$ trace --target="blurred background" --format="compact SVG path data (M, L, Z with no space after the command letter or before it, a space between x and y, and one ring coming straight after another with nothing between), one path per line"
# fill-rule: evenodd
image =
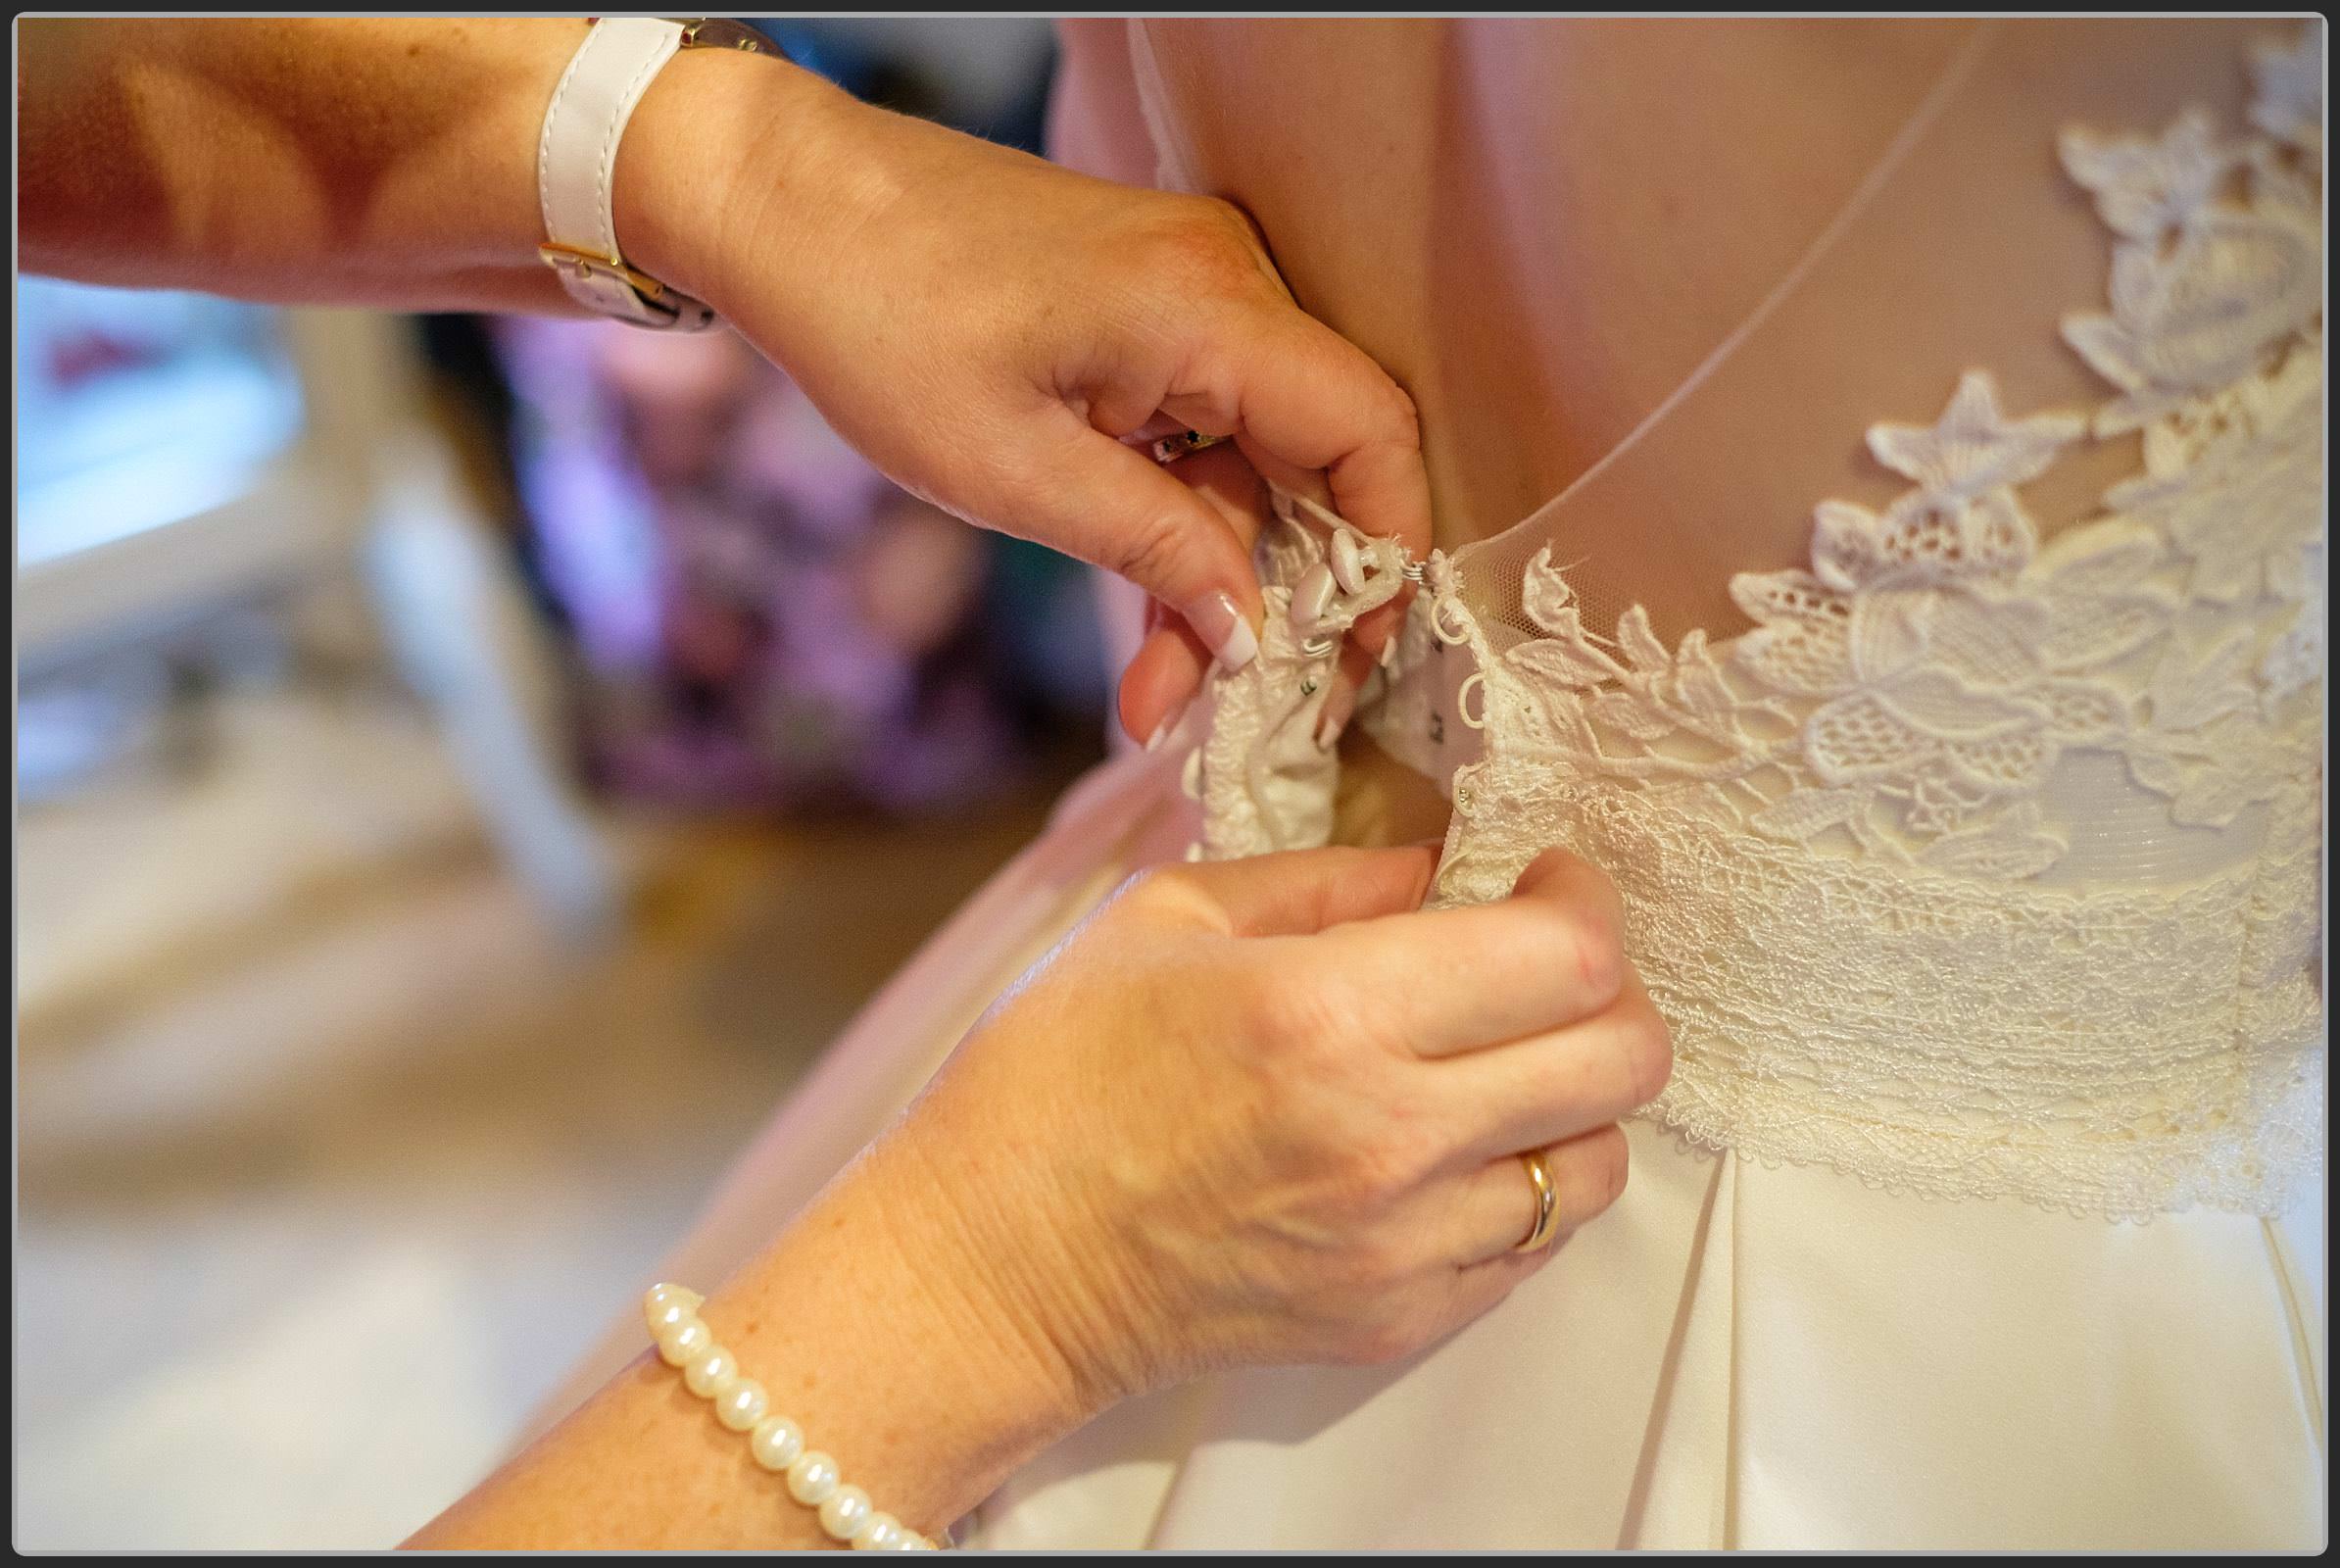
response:
M689 1219L709 1183L858 1004L1041 821L1056 791L1103 749L1106 678L1088 572L1044 551L974 531L899 492L843 446L783 375L725 332L674 337L600 323L273 310L22 278L17 283L19 1219L15 1541L21 1548L366 1548L394 1544L483 1473ZM1044 21L759 22L796 60L877 101L1037 150L1053 45Z

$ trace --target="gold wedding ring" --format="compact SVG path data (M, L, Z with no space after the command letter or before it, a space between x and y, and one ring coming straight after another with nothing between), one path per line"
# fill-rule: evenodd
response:
M1556 1186L1540 1152L1528 1152L1519 1155L1535 1188L1537 1204L1536 1218L1529 1234L1513 1250L1520 1252L1533 1252L1548 1245L1552 1238L1557 1217L1557 1197Z

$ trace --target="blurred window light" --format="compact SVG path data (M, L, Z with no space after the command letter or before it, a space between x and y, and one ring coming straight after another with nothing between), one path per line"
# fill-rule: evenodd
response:
M18 565L22 570L207 513L251 490L269 464L293 447L304 427L304 402L298 376L276 334L274 311L205 296L98 287L24 276L17 281L17 442Z

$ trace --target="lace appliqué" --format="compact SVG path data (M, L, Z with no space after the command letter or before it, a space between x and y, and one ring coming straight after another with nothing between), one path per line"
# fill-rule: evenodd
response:
M1668 649L1636 608L1596 637L1546 555L1529 569L1522 609L1544 635L1486 660L1490 760L1459 778L1443 897L1498 898L1534 843L1573 842L1626 883L1636 961L1678 1034L1678 1073L1652 1113L1690 1141L1769 1159L1825 1163L1881 1185L1944 1198L2010 1195L2079 1211L2133 1217L2195 1203L2273 1211L2318 1162L2322 1095L2316 922L2323 603L2319 79L2311 39L2260 60L2259 136L2226 140L2191 114L2158 140L2065 137L2064 162L2119 236L2107 313L2074 316L2065 335L2120 394L2094 415L2006 416L1986 374L1969 374L1934 426L1878 425L1869 445L1912 489L1880 514L1834 501L1818 508L1809 569L1739 576L1731 589L1756 629L1720 646L1694 631ZM2070 850L2072 816L2048 805L2060 764L2077 753L2110 755L2183 826L2257 832L2232 869L2183 886L2073 890L2051 877ZM2016 493L2081 436L2142 431L2145 472L2108 492L2103 515L2043 547Z
M2134 1218L2197 1203L2273 1213L2319 1163L2323 1086L2316 964L2323 615L2320 60L2313 28L2296 47L2259 53L2252 135L2226 136L2193 113L2157 138L2063 137L2063 163L2117 236L2107 310L2068 318L2065 337L2117 393L2093 414L2006 415L1987 373L1969 373L1932 426L1877 425L1870 450L1911 487L1881 512L1833 501L1817 508L1809 567L1737 576L1731 591L1754 629L1720 643L1695 630L1668 648L1636 606L1605 637L1591 630L1547 550L1526 568L1520 611L1542 635L1497 650L1459 598L1425 595L1414 620L1467 646L1483 683L1484 760L1457 771L1438 902L1490 901L1545 844L1568 843L1606 867L1624 892L1634 962L1676 1032L1677 1071L1649 1114L1693 1144L1841 1170L1891 1189L1943 1198L2012 1196L2077 1212ZM2132 883L2070 865L2094 803L2124 791L2163 805L2166 838L2190 832L2218 845L2210 869ZM2105 494L2101 515L2043 546L2017 494L2079 440L2139 432L2144 470ZM1213 853L1243 849L1246 834L1222 832Z
M2315 761L2317 735L2301 695L2318 682L2322 663L2320 338L2292 347L2275 369L2164 415L2148 444L2149 473L2109 493L2111 514L2041 548L2013 487L2039 474L2086 422L2069 415L2006 420L1986 375L1971 373L1934 428L1880 425L1870 433L1874 455L1917 485L1881 514L1836 501L1818 508L1811 568L1737 577L1731 595L1757 627L1719 649L1694 630L1669 651L1636 606L1605 640L1584 628L1563 576L1540 554L1526 571L1523 611L1545 634L1496 658L1488 692L1510 749L1651 789L1695 787L1757 834L1794 842L1837 840L1862 854L1997 879L2026 879L2052 868L2068 849L2062 831L2043 822L2036 796L2068 749L2117 751L2139 783L2169 797L2177 823L2222 827Z

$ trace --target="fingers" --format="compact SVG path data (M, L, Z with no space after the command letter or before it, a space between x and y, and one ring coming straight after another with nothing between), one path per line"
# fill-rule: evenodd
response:
M1256 655L1260 598L1247 536L1215 498L1182 482L1146 455L1093 428L1067 412L1060 445L1048 461L1031 466L1048 479L1022 496L1016 529L1128 578L1179 612L1218 662L1239 668Z
M1200 689L1212 662L1210 653L1183 622L1156 617L1122 674L1118 690L1118 712L1126 733L1143 744L1178 716ZM1320 748L1334 746L1355 712L1356 701L1375 667L1369 652L1352 641L1344 642L1333 672L1314 737Z
M1281 298L1234 310L1217 318L1191 373L1173 384L1161 407L1198 428L1230 430L1257 472L1276 485L1320 501L1365 533L1396 539L1419 561L1433 546L1431 501L1421 450L1418 416L1411 400L1370 356L1295 307L1285 292ZM1377 658L1401 623L1402 607L1394 604L1367 614L1349 634L1370 658Z
M1539 1205L1532 1180L1517 1153L1507 1154L1425 1191L1425 1198L1438 1205L1444 1224L1438 1243L1452 1262L1444 1275L1425 1343L1436 1343L1484 1315L1554 1257L1559 1242L1609 1207L1623 1192L1628 1168L1627 1143L1621 1130L1610 1125L1541 1152L1556 1199L1552 1236L1546 1244L1527 1252L1516 1250L1536 1221Z
M1610 877L1598 866L1565 847L1553 846L1538 854L1516 878L1512 897L1543 899L1566 905L1588 904L1602 912L1612 930L1623 931L1623 904Z
M1364 677L1380 660L1386 648L1402 630L1406 613L1416 590L1409 586L1390 602L1365 614L1350 629L1346 646L1358 652L1360 661L1357 678L1360 686Z
M1566 850L1541 855L1518 879L1513 897L1493 904L1405 914L1362 923L1338 934L1354 957L1327 974L1326 982L1362 988L1350 1004L1421 1057L1446 1056L1551 1031L1598 1014L1618 1000L1626 975L1621 904L1604 873ZM1436 984L1389 985L1390 975L1435 977Z
M1373 850L1331 848L1280 853L1227 861L1197 862L1155 873L1156 880L1203 896L1222 916L1229 934L1257 937L1315 934L1333 926L1418 907L1435 873L1439 853L1435 845Z
M1177 477L1207 495L1217 491L1252 528L1237 532L1247 549L1261 519L1256 475L1322 500L1366 533L1396 538L1418 559L1432 544L1429 494L1412 402L1367 355L1292 306L1288 298L1225 311L1189 371L1164 390L1156 413L1138 409L1152 394L1140 393L1123 408L1101 388L1092 408L1093 423L1137 437L1159 428L1165 415L1192 428L1235 433L1238 450L1207 452L1180 462ZM1126 730L1144 741L1199 686L1203 671L1169 639L1156 639L1125 684L1120 702ZM1190 585L1165 592L1133 563L1115 566L1181 612L1200 646L1227 667L1241 667L1251 648L1220 600ZM1367 670L1402 623L1402 605L1391 605L1366 615L1349 634ZM1227 463L1244 461L1248 494L1239 502L1229 491ZM1346 721L1343 712L1327 725L1326 741ZM1239 593L1232 603L1248 608L1254 601Z
M1208 504L1233 532L1247 556L1270 517L1264 485L1257 471L1234 446L1217 446L1185 456L1170 466L1154 466Z
M1199 690L1214 655L1194 626L1181 619L1154 624L1122 675L1118 706L1125 732L1143 744L1164 724L1173 720ZM1260 478L1236 449L1222 446L1184 458L1166 471L1216 512L1248 555L1268 514Z
M1219 383L1194 389L1194 401L1231 423L1243 448L1265 477L1291 488L1304 488L1307 473L1322 470L1334 510L1364 532L1397 539L1418 559L1432 546L1431 505L1417 416L1410 399L1367 354L1304 313L1277 305L1264 305L1229 316L1220 331L1227 336L1206 359L1222 373ZM1188 413L1188 403L1173 396L1164 405L1172 413Z
M1446 1255L1463 1267L1509 1254L1533 1230L1541 1210L1535 1185L1518 1152L1493 1157L1461 1174L1426 1190L1425 1198L1445 1212ZM1629 1149L1623 1131L1612 1123L1539 1150L1554 1192L1554 1239L1569 1234L1609 1207L1625 1188Z
M1117 708L1126 734L1143 744L1149 741L1165 725L1173 722L1199 690L1212 662L1210 653L1188 625L1181 621L1159 624L1150 630L1120 677Z
M1438 1065L1425 1093L1436 1097L1462 1131L1454 1158L1465 1164L1568 1140L1634 1112L1659 1095L1671 1072L1670 1033L1638 982L1629 974L1622 999L1597 1016L1558 1031L1452 1057Z

